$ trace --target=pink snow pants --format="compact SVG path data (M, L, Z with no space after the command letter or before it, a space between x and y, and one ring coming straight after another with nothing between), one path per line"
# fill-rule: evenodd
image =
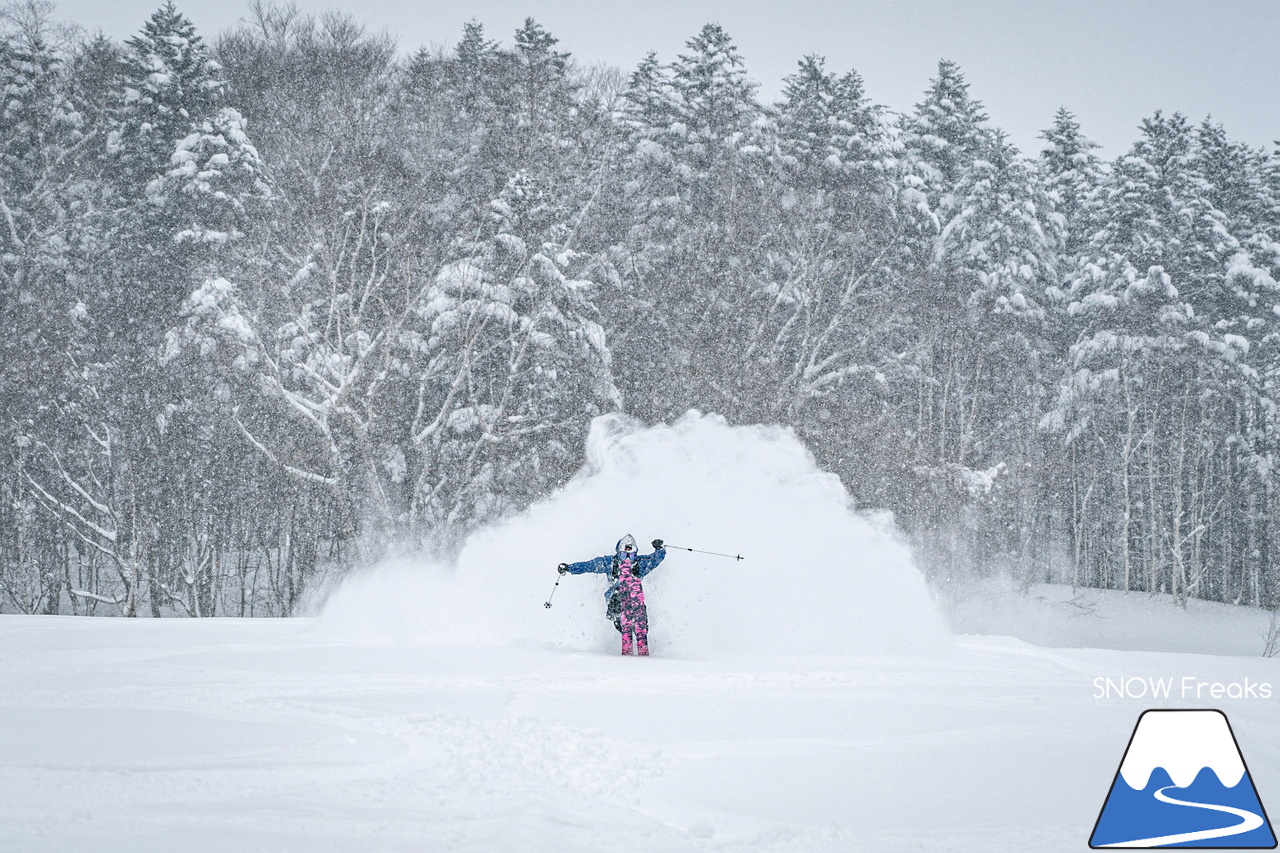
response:
M620 626L622 637L622 655L633 654L632 635L634 631L636 651L639 655L645 656L649 654L647 640L648 620L643 590L640 579L631 571L632 563L628 557L620 565L620 572L617 591L614 596L619 603Z
M632 636L634 631L635 653L642 656L647 656L649 652L647 641L648 620L646 606L642 603L631 605L624 603L620 615L622 639L621 654L626 655L633 655L633 641Z

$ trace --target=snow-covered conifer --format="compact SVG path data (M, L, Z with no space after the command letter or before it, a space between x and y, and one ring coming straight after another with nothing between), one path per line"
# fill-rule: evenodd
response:
M650 136L669 127L672 119L671 87L666 68L658 61L656 52L650 51L631 74L625 95L620 117L625 126L643 136Z
M120 180L138 194L169 161L175 142L186 137L194 124L214 111L223 83L217 75L219 69L192 23L169 0L144 23L143 31L127 40L122 85L116 110L116 126L108 143L111 151L116 154Z
M904 142L922 168L922 178L931 195L931 205L936 208L951 187L958 183L976 160L983 156L991 145L991 130L985 126L988 119L981 102L971 97L968 84L957 64L943 59L938 66L937 76L932 80L923 100L916 107L905 123Z
M1053 126L1039 135L1045 142L1039 163L1045 186L1052 198L1057 213L1062 217L1063 253L1069 260L1077 257L1098 226L1096 192L1106 176L1101 161L1094 152L1100 145L1083 135L1076 117L1063 107L1055 114Z
M847 176L851 173L860 175L865 182L877 172L888 172L886 158L891 156L888 141L890 133L882 110L874 106L866 95L861 75L852 70L840 76L826 70L823 57L811 55L801 60L797 71L786 79L782 103L778 105L778 134L781 153L813 176Z
M1193 128L1183 116L1156 114L1142 123L1142 138L1115 163L1100 192L1102 218L1074 287L1070 309L1078 335L1046 425L1072 446L1073 478L1089 478L1099 468L1118 471L1118 489L1113 493L1122 509L1121 524L1110 530L1097 524L1097 509L1076 508L1079 536L1088 543L1114 536L1121 561L1115 573L1094 562L1079 569L1103 583L1170 593L1178 600L1202 594L1209 578L1203 556L1232 524L1219 524L1204 508L1213 501L1235 503L1240 493L1260 487L1247 481L1269 471L1256 437L1267 428L1271 392L1264 379L1274 358L1267 342L1273 335L1277 294L1267 237L1235 235L1252 202L1236 190L1249 182L1248 155L1211 127ZM1232 537L1248 536L1241 527Z
M464 24L464 35L454 47L454 53L457 61L464 74L470 75L474 79L480 78L490 72L489 64L498 52L499 43L485 37L483 24L473 19Z
M746 143L751 127L761 112L755 98L757 84L748 77L743 59L727 32L719 24L708 24L685 44L690 53L679 54L669 68L675 114L666 130L669 137L681 139L698 169L709 169L714 160Z

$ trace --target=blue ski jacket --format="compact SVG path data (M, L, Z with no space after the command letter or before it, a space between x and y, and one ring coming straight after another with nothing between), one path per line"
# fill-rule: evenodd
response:
M600 573L610 576L610 584L604 594L606 601L612 598L618 587L618 580L612 576L615 563L621 560L621 539L615 545L615 552L586 561L568 564L567 572L573 574ZM649 554L635 556L633 564L642 579L657 567L665 557L666 549L659 549Z

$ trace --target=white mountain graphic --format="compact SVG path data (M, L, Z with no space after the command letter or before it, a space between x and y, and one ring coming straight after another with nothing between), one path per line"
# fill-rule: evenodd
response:
M1147 711L1140 719L1120 769L1126 783L1132 788L1140 790L1145 788L1155 767L1164 767L1177 787L1189 787L1203 768L1211 768L1225 787L1234 787L1245 774L1245 766L1225 716L1218 710Z

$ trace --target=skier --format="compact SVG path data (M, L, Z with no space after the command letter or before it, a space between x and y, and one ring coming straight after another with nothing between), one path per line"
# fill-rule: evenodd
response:
M575 574L598 573L610 575L610 584L605 594L607 604L606 615L622 635L622 655L632 654L634 632L636 653L642 656L649 655L647 640L648 620L641 579L658 566L666 556L663 539L654 539L651 543L655 551L647 555L638 554L635 539L629 533L617 542L614 554L572 564L560 563L557 568L560 574Z

